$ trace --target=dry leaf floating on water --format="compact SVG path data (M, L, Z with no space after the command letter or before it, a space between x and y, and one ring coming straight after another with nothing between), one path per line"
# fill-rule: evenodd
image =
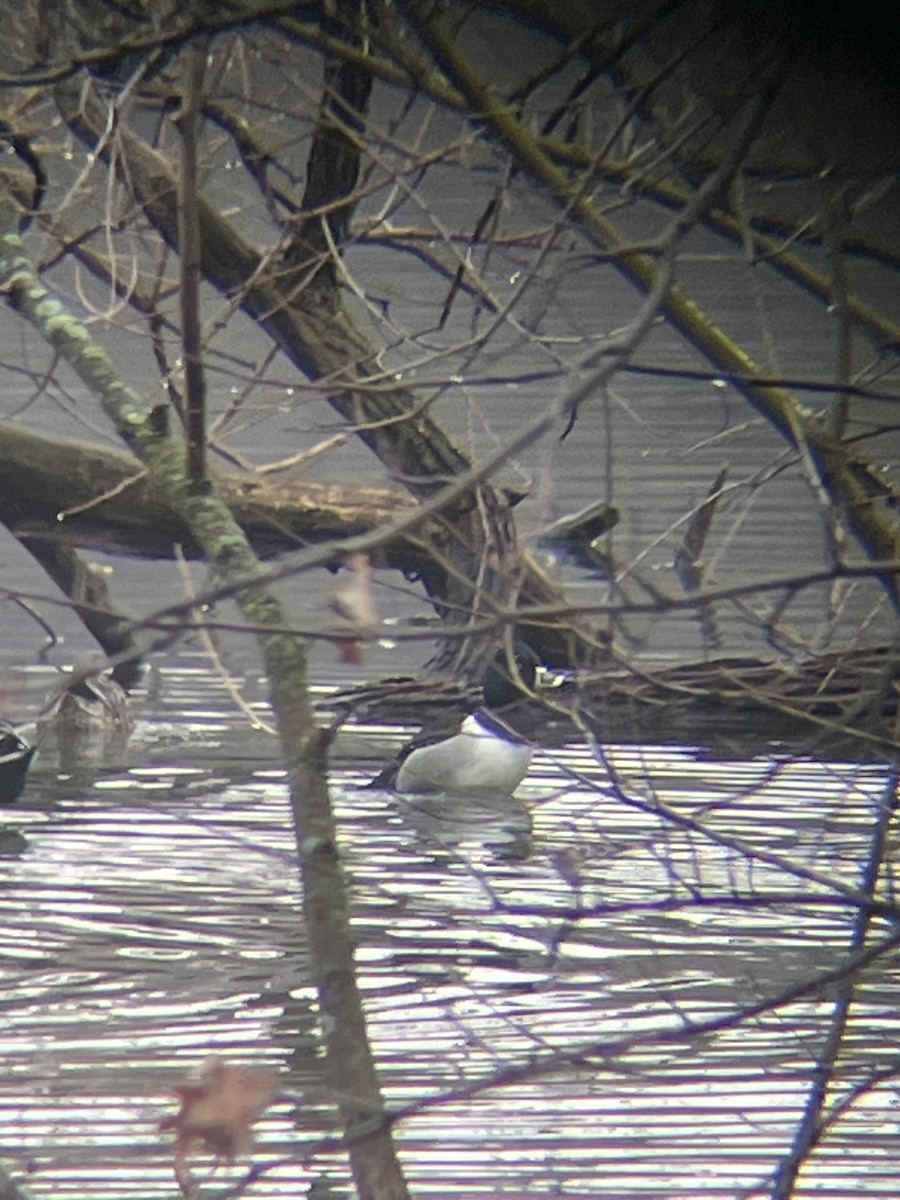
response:
M174 1156L176 1178L184 1195L191 1194L193 1183L187 1161L194 1146L199 1143L217 1158L231 1162L253 1150L252 1125L276 1096L277 1076L275 1071L236 1066L216 1057L206 1063L198 1082L180 1085L175 1089L181 1101L180 1111L160 1121L159 1131L175 1130L176 1136Z

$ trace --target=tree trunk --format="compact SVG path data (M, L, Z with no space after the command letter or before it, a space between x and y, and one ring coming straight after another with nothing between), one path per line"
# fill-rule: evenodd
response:
M422 397L405 388L387 385L379 364L379 348L369 343L347 312L339 290L309 283L310 269L280 271L266 263L217 209L199 196L204 278L225 294L240 297L242 309L268 331L290 360L311 379L329 378L328 400L395 476L421 501L433 500L453 480L471 470L471 463L423 408ZM443 530L422 546L428 560L420 575L426 590L457 629L476 630L486 615L495 636L504 611L535 604L564 609L564 592L515 541L511 511L518 497L475 476L471 484L436 513ZM105 138L106 108L93 89L78 81L59 84L55 92L61 114L73 132L103 156L133 193L150 221L173 249L178 250L177 181L168 159L123 127L118 130L114 157ZM597 630L586 621L552 619L529 629L529 636L547 662L562 664L595 656L599 648ZM479 671L484 648L475 644L457 664Z
M156 484L203 552L205 559L229 587L249 626L257 631L287 768L312 969L319 1000L328 1079L343 1121L354 1178L362 1200L404 1200L408 1192L386 1123L354 968L354 940L350 927L347 889L338 855L335 826L328 793L327 754L329 731L317 727L307 685L305 642L293 631L290 616L266 579L253 551L225 504L212 490L196 490L186 472L186 442L153 412L143 415L136 394L122 382L110 358L92 342L88 330L51 298L21 253L21 239L11 232L16 207L0 192L0 287L7 291L11 305L33 324L98 398L117 430L140 457Z

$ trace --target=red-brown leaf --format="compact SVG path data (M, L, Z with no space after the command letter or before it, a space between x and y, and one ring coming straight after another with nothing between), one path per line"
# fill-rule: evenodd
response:
M187 1162L188 1157L195 1144L201 1144L216 1157L230 1161L253 1150L252 1125L276 1094L276 1071L234 1066L221 1059L209 1059L198 1082L185 1084L175 1089L181 1100L180 1111L160 1122L159 1131L174 1130L176 1134L175 1153L175 1173L183 1194L188 1195L194 1188Z

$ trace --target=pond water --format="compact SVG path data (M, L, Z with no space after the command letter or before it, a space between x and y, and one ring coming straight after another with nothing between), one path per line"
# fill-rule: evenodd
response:
M416 1196L728 1197L763 1194L794 1136L832 1016L835 972L849 956L854 909L836 889L857 887L888 782L876 766L767 759L711 762L688 747L564 747L541 752L515 800L503 805L414 803L363 786L404 736L404 730L360 725L344 728L332 766L342 854L353 892L359 970L387 1104L419 1107L396 1128L400 1151ZM315 998L309 986L286 790L272 738L235 716L216 674L199 658L156 664L151 688L137 700L138 725L121 763L63 775L51 749L39 758L20 803L3 815L22 832L28 845L0 867L0 1039L5 1067L0 1092L7 1168L36 1196L171 1197L171 1151L156 1126L174 1104L172 1089L210 1056L278 1069L282 1097L258 1123L255 1196L305 1195L316 1178L347 1184L342 1155L322 1141L335 1127L317 1070ZM887 1195L899 1187L894 1086L873 1081L835 1122L805 1170L798 1195ZM887 953L858 981L831 1101L839 1101L883 1068L897 1052L899 987L892 955ZM225 1196L249 1164L219 1169L204 1194ZM825 975L830 980L811 993L791 997L792 988ZM674 822L669 812L701 822L714 839ZM21 683L33 689L51 672L32 669ZM871 941L889 938L891 925L874 920Z

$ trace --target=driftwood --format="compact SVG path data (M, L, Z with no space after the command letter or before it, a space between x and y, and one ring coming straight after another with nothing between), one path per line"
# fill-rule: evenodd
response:
M29 550L69 598L109 657L127 653L127 614L115 611L111 599L88 595L71 581L88 580L89 564L76 558L78 549L143 558L170 559L180 554L189 559L201 556L191 532L135 458L126 452L85 442L49 437L6 424L0 427L0 520ZM444 513L425 513L410 526L409 522L422 504L405 489L380 488L356 484L310 481L291 471L220 471L211 472L216 487L261 560L272 560L309 546L335 546L327 565L337 567L343 560L341 545L357 535L378 534L369 552L376 567L399 570L406 578L426 578L448 546ZM535 625L532 638L547 660L563 666L578 638L569 639L566 620ZM393 534L385 527L399 519L405 528Z
M136 459L125 453L82 442L51 438L6 424L0 430L0 518L19 538L45 539L113 554L152 558L173 558L177 547L189 559L199 553L192 534ZM413 511L418 503L405 491L346 484L330 484L294 478L287 472L259 474L224 471L213 474L219 491L261 558L267 559L310 545L372 532L394 517ZM383 564L414 573L423 553L415 542L401 538L383 547Z
M577 707L589 716L589 726L606 741L677 742L712 751L718 755L793 754L893 761L900 752L900 732L897 728L897 687L900 682L900 655L895 647L882 646L864 650L846 651L795 662L768 662L747 658L724 658L644 673L625 667L586 678L577 688Z
M885 646L826 655L796 663L766 662L750 658L723 658L707 662L652 669L612 663L596 671L585 671L530 703L521 725L540 745L551 747L586 739L601 743L694 746L700 754L722 757L813 755L819 758L894 762L900 754L900 730L897 725L900 649ZM339 695L331 702L380 721L428 725L454 719L477 702L477 689L450 682L398 679Z
M890 758L900 746L897 730L898 652L891 647L823 656L797 664L732 658L662 669L639 669L610 662L552 694L552 708L534 706L531 725L542 742L558 743L591 731L605 742L691 743L719 753L806 752ZM138 462L126 453L85 443L51 438L6 425L0 436L0 518L32 549L56 557L69 546L147 557L172 557L178 546L187 557L197 552L192 537ZM216 474L218 487L261 557L273 557L309 545L373 531L419 506L406 492L228 471ZM382 719L421 722L449 709L461 711L476 693L464 685L399 680L346 697L352 706ZM423 551L418 539L399 536L379 548L379 564L413 573ZM92 596L83 597L92 616L102 615L105 605ZM110 613L114 636L122 636L123 617ZM113 641L109 653L125 649Z

